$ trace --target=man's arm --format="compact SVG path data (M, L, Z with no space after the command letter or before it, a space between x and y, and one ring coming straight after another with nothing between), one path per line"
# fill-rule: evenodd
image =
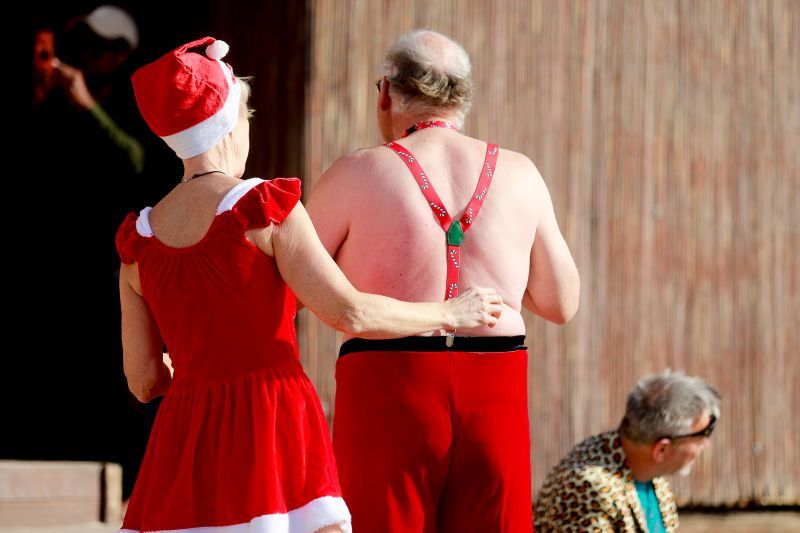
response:
M544 182L537 171L537 195L541 201L542 216L537 226L531 257L528 285L523 298L523 305L530 310L541 317L558 324L564 324L574 316L578 308L580 288L580 279L576 266L556 220L551 198Z
M347 237L350 221L350 197L353 193L348 182L352 172L355 172L350 161L350 156L346 156L336 161L331 167L322 174L306 203L306 210L323 245L330 255L335 258L337 252Z

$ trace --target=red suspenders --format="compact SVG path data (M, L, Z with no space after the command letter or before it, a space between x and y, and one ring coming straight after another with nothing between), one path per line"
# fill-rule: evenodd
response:
M492 179L500 147L494 144L488 144L484 162L476 190L469 202L462 217L458 220L453 220L435 191L422 168L414 156L402 146L395 142L390 142L385 145L394 150L407 165L420 188L437 220L446 234L447 242L447 273L445 295L445 300L456 297L459 292L460 247L463 242L465 232L469 229L477 216L483 203ZM426 124L422 127L443 127L436 124ZM451 345L451 339L448 339L448 345ZM419 124L415 129L422 129Z

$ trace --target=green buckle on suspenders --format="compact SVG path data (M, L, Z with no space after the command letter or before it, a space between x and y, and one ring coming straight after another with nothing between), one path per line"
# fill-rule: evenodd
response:
M464 233L459 220L453 220L450 227L447 233L447 241L449 245L457 246L461 246L463 242L464 238Z

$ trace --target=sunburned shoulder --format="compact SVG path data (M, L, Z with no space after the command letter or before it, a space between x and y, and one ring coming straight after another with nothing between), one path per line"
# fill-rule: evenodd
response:
M359 167L368 166L382 163L386 161L390 161L397 157L392 150L383 145L372 147L358 149L340 158L337 163Z
M495 183L502 184L506 191L513 191L513 194L519 201L536 205L548 195L546 185L533 162L526 155L510 150L504 150L501 145L501 150L498 157Z
M397 156L388 149L382 146L359 149L337 159L320 177L320 182L327 182L328 184L345 185L350 182L363 182L364 177L379 173L389 166Z
M521 153L501 148L501 152L498 161L498 166L501 164L511 169L513 173L523 179L529 179L538 183L543 180L536 166L529 157Z
M521 153L506 148L500 147L502 157L513 164L517 164L525 166L529 166L534 167L533 163L529 157Z

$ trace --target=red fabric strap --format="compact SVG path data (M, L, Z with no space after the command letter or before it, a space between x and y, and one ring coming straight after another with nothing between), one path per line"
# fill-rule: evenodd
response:
M402 139L413 133L420 130L432 127L444 128L448 129L457 130L459 129L443 120L427 120L418 122L408 129L402 134Z
M481 173L475 192L472 196L461 218L455 223L442 202L416 158L403 146L395 142L390 142L385 145L392 149L406 164L426 199L436 219L447 235L447 273L445 295L445 300L456 297L459 293L460 249L464 234L472 225L482 206L491 183L499 152L499 147L495 144L488 144L485 158Z

